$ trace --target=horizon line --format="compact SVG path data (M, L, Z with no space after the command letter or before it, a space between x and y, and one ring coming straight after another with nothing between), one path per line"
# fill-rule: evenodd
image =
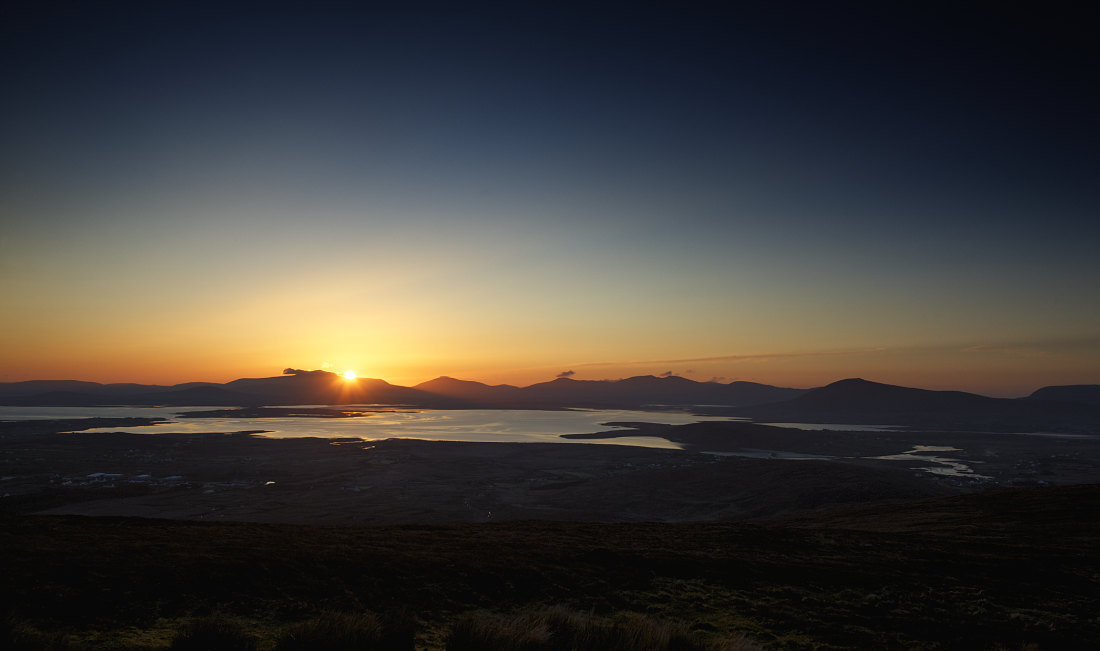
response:
M395 384L383 378L360 376L347 381L353 382L366 381L381 381L396 387L411 388L436 380L447 379L463 382L472 382L490 387L504 386L522 389L563 379L579 382L598 382L613 383L635 378L669 379L674 377L698 384L714 384L726 386L737 383L745 383L778 388L802 390L808 391L825 387L842 381L856 380L889 386L936 391L954 391L989 397L995 397L983 393L958 389L924 389L923 387L885 382L858 377L845 377L821 384L805 387L781 386L758 381L734 379L720 382L716 377L709 380L697 380L672 372L657 374L652 373L615 378L591 379L576 379L571 376L576 373L562 372L557 377L524 385L518 385L505 383L491 384L484 381L461 378L445 374L412 384ZM162 384L125 381L119 382L106 382L69 378L39 378L27 380L2 381L0 385L20 384L35 382L80 382L104 386L133 384L139 386L168 388L188 384L202 384L222 386L238 380L251 380L274 379L298 375L319 374L331 375L334 379L341 378L341 373L324 369L288 369L296 372L261 376L239 377L223 382L200 380L191 380L169 384ZM1035 387L1031 392L1019 397L1025 397L1042 388L1053 386L1100 386L1100 384L1079 383L1075 384L1045 384ZM575 365L578 367L598 364L594 363L585 365Z

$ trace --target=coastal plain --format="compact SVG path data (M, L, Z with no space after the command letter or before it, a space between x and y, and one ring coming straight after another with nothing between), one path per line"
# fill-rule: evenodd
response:
M940 496L997 487L1091 483L1100 478L1100 437L960 432L868 431L810 431L736 422L713 422L679 426L613 422L620 430L564 436L577 443L482 443L404 439L314 438L272 439L254 431L211 434L172 433L170 422L159 435L80 430L148 424L140 419L1 422L0 487L4 512L124 516L310 524L382 524L498 521L523 519L676 522L741 520L832 506ZM682 450L587 444L582 441L635 435L659 436L682 445Z
M981 649L1088 648L1100 633L1093 606L1099 585L1100 442L1094 437L955 432L798 430L740 422L716 422L676 426L617 422L618 429L571 437L576 443L475 443L399 439L267 438L258 432L182 433L144 434L82 430L150 424L148 418L0 422L0 537L5 613L29 648L166 649L190 623L214 615L237 623L261 649L272 648L288 626L332 613L401 613L415 623L415 649L441 649L464 612L509 613L554 606L599 616L638 615L685 626L700 640L746 639L745 648L820 649L874 648ZM583 437L637 436L660 436L680 444L681 450L582 443Z

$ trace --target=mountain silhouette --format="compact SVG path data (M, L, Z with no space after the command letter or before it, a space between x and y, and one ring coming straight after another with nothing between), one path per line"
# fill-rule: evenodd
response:
M414 389L431 394L467 401L472 404L486 405L501 404L516 404L524 402L525 398L518 387L507 385L488 385L480 382L465 380L461 380L446 376L442 376L414 386Z
M1067 402L1100 406L1100 385L1067 385L1065 386L1051 386L1040 388L1027 397L1031 399Z
M1099 386L1044 387L1025 399L1002 399L955 391L936 391L890 385L854 378L807 390L784 388L748 382L699 382L676 376L637 376L611 382L561 378L520 388L442 377L407 388L378 379L362 378L350 381L332 372L288 369L284 376L237 379L224 384L196 382L167 386L122 383L110 384L67 380L34 381L0 384L0 404L34 406L160 405L165 406L248 406L371 404L447 409L466 408L502 408L521 409L681 407L701 409L708 414L745 416L759 422L845 423L994 431L1100 432L1100 406L1094 402Z
M246 404L250 401L250 396L218 385L203 385L186 387L178 390L174 388L165 391L134 393L130 395L130 402L137 404L176 405L203 405L220 406Z
M411 388L394 385L380 379L364 378L348 381L341 375L324 371L313 371L267 378L250 378L235 380L224 384L226 388L252 397L251 405L326 404L392 404L426 406L452 406L455 401Z
M996 403L999 399L958 391L939 391L911 388L868 381L860 378L853 378L838 381L823 387L810 391L788 403L807 409L832 410L844 410L855 409L863 411L869 410L893 412L919 410L965 410L979 408Z
M517 408L550 408L573 407L606 408L636 408L648 406L744 405L778 401L800 395L804 390L782 388L748 382L723 383L699 382L676 376L662 377L647 375L611 381L576 380L571 378L561 378L520 388L508 385L489 386L482 383L443 377L417 385L416 389L462 399L483 406L511 406Z
M56 392L96 393L109 386L93 382L72 380L32 380L28 381L0 384L0 395L7 397L41 394Z
M0 404L47 406L89 406L100 405L239 406L326 404L394 404L430 408L535 408L554 409L572 407L636 408L648 406L747 405L778 401L800 395L803 391L747 382L719 383L694 381L679 377L640 376L614 381L594 381L563 378L522 388L509 385L488 385L479 382L442 377L411 387L394 385L380 379L359 378L351 382L332 372L288 369L284 375L264 378L241 378L224 384L197 382L168 386L119 383L107 385L80 381L37 381L0 384Z
M647 374L615 381L595 381L560 378L526 387L520 390L534 401L575 406L606 406L623 407L717 405L736 406L781 401L803 394L805 390L784 388L748 382L724 384L713 382L699 382L676 376L658 377Z
M1002 399L955 391L937 391L896 386L855 378L838 381L784 402L746 407L735 412L762 422L806 422L892 425L946 428L985 429L992 431L1092 431L1100 427L1100 409L1093 406L1032 399Z

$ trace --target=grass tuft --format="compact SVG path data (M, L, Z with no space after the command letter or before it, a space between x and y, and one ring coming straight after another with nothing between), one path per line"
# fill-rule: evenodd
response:
M69 637L59 632L52 632L44 633L28 623L12 616L0 618L0 648L9 649L13 651L67 651L72 648Z
M703 641L684 626L634 613L624 613L612 618L599 617L556 606L509 615L480 611L466 614L456 621L446 641L446 651L746 651L759 648L742 637L725 640L716 643Z
M181 628L172 641L170 648L175 651L254 651L257 646L257 639L237 622L224 616L217 614L192 620Z
M361 649L375 649L381 651L412 651L414 647L415 623L411 617L399 615L382 618L372 612L354 613L330 612L292 626L283 631L276 643L275 651L292 651L320 649L342 650Z

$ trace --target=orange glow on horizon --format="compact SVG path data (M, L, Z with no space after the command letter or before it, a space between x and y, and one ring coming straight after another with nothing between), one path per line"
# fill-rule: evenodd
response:
M889 384L937 390L959 390L1000 397L1022 397L1045 385L1096 384L1100 350L1090 339L1041 341L979 346L971 339L956 344L857 346L788 349L778 342L773 347L708 345L690 349L663 348L653 345L638 346L627 336L570 346L564 339L546 350L517 350L505 336L493 331L490 342L474 333L459 341L435 341L427 337L401 338L400 334L380 331L352 336L342 331L315 340L308 331L288 346L289 336L268 343L257 330L251 339L230 337L215 342L197 334L173 340L174 346L164 345L164 333L152 327L153 336L129 330L125 339L96 331L83 337L52 336L36 340L31 332L17 340L0 331L0 348L11 353L0 367L0 383L47 379L172 385L184 382L227 382L240 378L277 376L286 367L329 370L352 402L366 378L377 378L399 386L412 386L442 375L489 384L524 386L549 381L566 372L574 380L613 380L638 375L674 374L696 381L748 381L786 387L811 388L854 376ZM725 353L733 349L736 355L705 357L708 349ZM528 341L528 330L514 335ZM372 343L381 340L388 342L384 348Z

